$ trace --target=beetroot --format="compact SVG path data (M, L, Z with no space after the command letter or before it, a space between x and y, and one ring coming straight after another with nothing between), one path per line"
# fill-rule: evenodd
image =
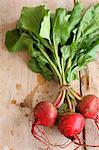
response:
M91 95L84 96L81 101L78 105L77 108L79 112L83 114L83 116L85 116L87 118L93 119L94 120L98 130L99 130L99 100L95 95L89 94Z
M78 107L77 108L80 113L81 113L87 118L95 119L97 116L97 115L99 108L99 99L94 95L90 95L92 94L85 96L84 96L81 101L78 105Z
M34 111L34 116L36 120L38 120L37 124L50 127L53 126L56 120L57 116L57 110L52 103L45 101L41 101L43 102L38 103L35 108Z
M35 120L33 124L32 123L32 127L31 131L34 137L43 143L48 146L49 142L50 143L46 135L43 130L42 130L37 126L39 125L50 127L52 127L55 123L57 116L58 115L57 110L53 104L49 102L45 101L41 101L43 102L38 103L34 109L34 116ZM36 127L37 127L36 129L38 129L38 131L44 136L38 135L38 134L35 129L35 126Z
M75 144L79 146L74 149L77 150L80 146L87 147L99 147L99 145L90 145L81 143L81 141L78 136L77 134L81 133L81 132L83 129L85 125L85 119L83 115L79 113L67 113L63 114L60 118L58 127L61 133L66 137L70 138L72 141L68 144L62 147L62 148L66 148L68 146L73 142ZM78 142L74 141L77 140L78 140Z
M83 129L85 125L85 119L81 114L77 113L66 113L60 117L59 123L58 127L61 133L65 136L70 138L75 136L76 134L80 133Z

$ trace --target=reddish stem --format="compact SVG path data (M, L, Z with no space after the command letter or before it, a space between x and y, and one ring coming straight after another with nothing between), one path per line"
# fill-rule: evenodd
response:
M60 93L54 104L55 107L58 108L60 107L60 103L62 98L63 92L60 92Z

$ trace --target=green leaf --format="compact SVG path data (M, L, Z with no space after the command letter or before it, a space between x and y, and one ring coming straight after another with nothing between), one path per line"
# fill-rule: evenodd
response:
M38 60L37 58L32 58L28 63L29 68L33 71L33 72L42 74L44 77L45 78L48 80L51 80L53 77L53 75L51 71L48 67L49 66L46 66L45 62L44 64L41 58L40 60L40 56Z
M39 65L39 64L36 59L32 58L28 63L29 68L34 72L37 73L42 73L42 71Z
M98 29L99 31L99 9L98 11L99 7L99 5L98 3L95 7L93 6L88 9L83 16L81 20L77 36L77 41L81 41L79 40L82 38L82 34L85 38L85 35L91 34L92 33L96 30Z
M99 50L99 40L96 45L94 45L90 51L89 51L87 55L90 55L88 56L93 57L94 60L96 57L96 52L98 52Z
M99 41L99 29L95 31L96 32L91 33L88 35L84 37L82 35L81 42L79 44L80 47L84 47L85 44L86 48L89 47L94 43L98 41Z
M40 67L42 70L42 74L45 78L45 79L49 80L53 79L53 74L51 70L46 66L44 66L40 63L39 62Z
M39 35L39 34L41 23L45 15L47 15L48 10L44 8L46 7L44 6L38 6L36 7L23 7L22 11L21 12L21 16L19 20L18 27L18 28L22 28L28 31L32 32L37 35Z
M43 75L47 80L53 79L53 78L60 82L62 85L65 81L68 83L73 82L71 81L77 79L78 76L77 71L81 70L82 69L91 61L95 59L97 49L99 49L99 3L95 6L90 7L85 13L82 13L83 8L81 3L77 2L74 7L72 11L70 12L63 8L60 8L56 9L55 13L52 12L48 10L43 6L31 7L24 7L22 10L20 18L17 24L17 29L10 31L9 30L6 34L6 39L5 43L9 51L14 52L24 49L27 50L28 54L31 56L31 60L27 63L33 72L39 73Z
M65 21L66 23L65 19L67 12L66 10L62 8L58 8L56 11L56 16L54 17L53 30L53 41L54 47L58 48L57 47L58 45L61 41L61 36L62 32L61 34L61 29L64 23Z
M39 34L41 38L44 38L49 40L50 43L50 12L47 12L49 13L45 16L44 17L42 23L41 22L40 34Z
M70 46L63 45L65 46L61 47L61 50L60 48L62 55L62 56L65 61L69 58L70 54Z
M64 25L62 26L61 35L61 39L63 45L70 37L70 35L72 31L79 22L81 18L81 15L83 8L81 3L77 2L74 7L71 13L71 16L70 16L68 21L64 23Z
M25 39L23 35L20 36L19 31L18 29L14 29L16 30L8 31L6 34L6 38L5 42L6 46L10 52L14 52L19 51L27 47L25 46L24 41Z

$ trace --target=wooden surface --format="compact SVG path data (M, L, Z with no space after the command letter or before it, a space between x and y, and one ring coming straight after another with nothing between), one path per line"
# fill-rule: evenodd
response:
M31 110L31 106L35 106L35 104L43 99L51 99L51 102L55 100L58 90L57 84L53 82L49 82L44 80L41 76L31 72L26 66L26 62L28 59L26 52L14 54L9 53L5 47L4 41L5 39L5 35L6 31L15 27L16 22L20 15L21 10L23 6L33 6L38 5L43 3L53 10L57 7L65 7L70 10L73 6L73 0L16 0L0 0L0 150L38 150L44 146L35 140L31 134L31 129L28 123L28 116ZM90 64L89 65L86 70L81 73L81 78L82 90L83 94L90 93L94 93L99 97L99 54L97 54L97 60ZM86 135L85 140L87 144L99 144L99 133L95 127L93 120L86 120L86 126L85 131ZM62 136L58 131L56 127L50 129L45 129L50 140L55 143L64 143L67 139ZM82 0L86 8L91 4L99 2L99 0ZM79 89L79 81L72 83L78 91ZM74 150L74 143L65 149L68 150ZM87 148L87 150L97 150L94 148ZM84 150L81 146L78 150ZM26 107L19 107L20 104ZM60 148L51 148L55 150ZM89 81L88 86L86 83ZM82 134L81 137L82 139Z

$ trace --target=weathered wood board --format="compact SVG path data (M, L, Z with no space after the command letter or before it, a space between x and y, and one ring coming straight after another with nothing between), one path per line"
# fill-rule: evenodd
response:
M13 54L9 53L5 47L5 35L6 31L15 27L16 22L20 16L21 8L24 6L35 6L41 4L46 4L49 8L54 9L61 6L70 9L72 8L74 3L73 0L19 0L21 1L15 0L0 0L0 150L38 150L44 146L38 143L31 134L31 129L28 123L28 116L31 110L31 106L33 106L39 101L45 99L53 101L55 100L58 89L57 84L53 82L49 82L44 80L41 76L31 72L27 67L26 62L29 58L25 52L21 53ZM97 56L97 60L88 66L89 72L88 74L90 81L89 89L87 90L85 86L86 80L82 86L83 93L85 93L84 89L86 89L88 93L91 91L95 93L99 97L99 67L99 60ZM86 140L87 144L91 143L95 144L99 144L99 139L97 133L98 133L97 129L93 126L93 122L90 120L86 120ZM52 129L45 129L49 138L53 142L64 143L67 139L62 136L58 131L56 127ZM81 0L87 8L91 4L99 2L99 0ZM79 91L79 80L73 83L76 89ZM68 150L74 150L74 143L65 149ZM91 148L86 148L89 150L97 150L93 148ZM19 107L20 104L27 107ZM84 150L81 146L78 150ZM53 150L57 150L60 148L53 148ZM93 74L96 70L98 74ZM92 67L94 68L94 72L93 71Z

